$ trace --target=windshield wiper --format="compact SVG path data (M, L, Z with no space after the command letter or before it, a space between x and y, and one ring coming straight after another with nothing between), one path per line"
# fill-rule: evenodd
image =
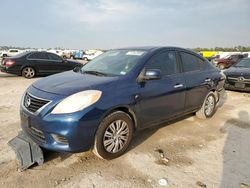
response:
M91 74L101 76L108 76L108 74L96 71L82 71L82 73Z

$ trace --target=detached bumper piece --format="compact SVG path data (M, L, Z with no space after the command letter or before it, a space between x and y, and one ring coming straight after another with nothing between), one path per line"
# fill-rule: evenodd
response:
M31 166L36 163L41 166L44 162L44 158L42 150L39 146L40 145L36 144L32 139L30 139L22 130L17 136L8 142L9 146L15 151L17 159L18 159L19 163L19 170L22 171L26 170L27 169Z

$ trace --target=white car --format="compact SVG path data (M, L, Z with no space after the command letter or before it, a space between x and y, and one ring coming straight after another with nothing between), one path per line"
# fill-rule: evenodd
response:
M10 49L7 51L5 51L1 53L1 57L4 57L2 58L7 57L11 57L23 52L25 52L23 50L15 49Z
M101 51L97 51L94 53L88 54L84 54L82 57L82 59L87 61L91 60L100 55L104 52Z
M63 55L63 51L62 50L58 50L50 49L51 50L47 50L47 52L53 53L59 56L62 56Z

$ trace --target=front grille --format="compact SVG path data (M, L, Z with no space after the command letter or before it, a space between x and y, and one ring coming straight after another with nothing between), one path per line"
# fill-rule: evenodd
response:
M231 77L227 77L227 79L225 83L225 87L231 89L229 88L233 89L248 90L250 89L250 79L246 79L245 77L241 76L229 76Z
M45 143L45 137L43 132L31 126L31 127L28 128L29 131L32 136L36 139L44 143Z
M45 105L51 101L43 99L42 99L29 95L31 94L26 93L24 97L23 104L29 111L34 113L35 112L41 108Z

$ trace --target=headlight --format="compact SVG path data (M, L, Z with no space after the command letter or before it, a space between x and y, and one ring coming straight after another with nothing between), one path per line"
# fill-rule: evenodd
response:
M93 104L99 100L101 96L102 92L98 90L87 90L85 91L79 92L72 95L68 97L63 100L55 107L51 113L52 114L72 113L79 111Z

